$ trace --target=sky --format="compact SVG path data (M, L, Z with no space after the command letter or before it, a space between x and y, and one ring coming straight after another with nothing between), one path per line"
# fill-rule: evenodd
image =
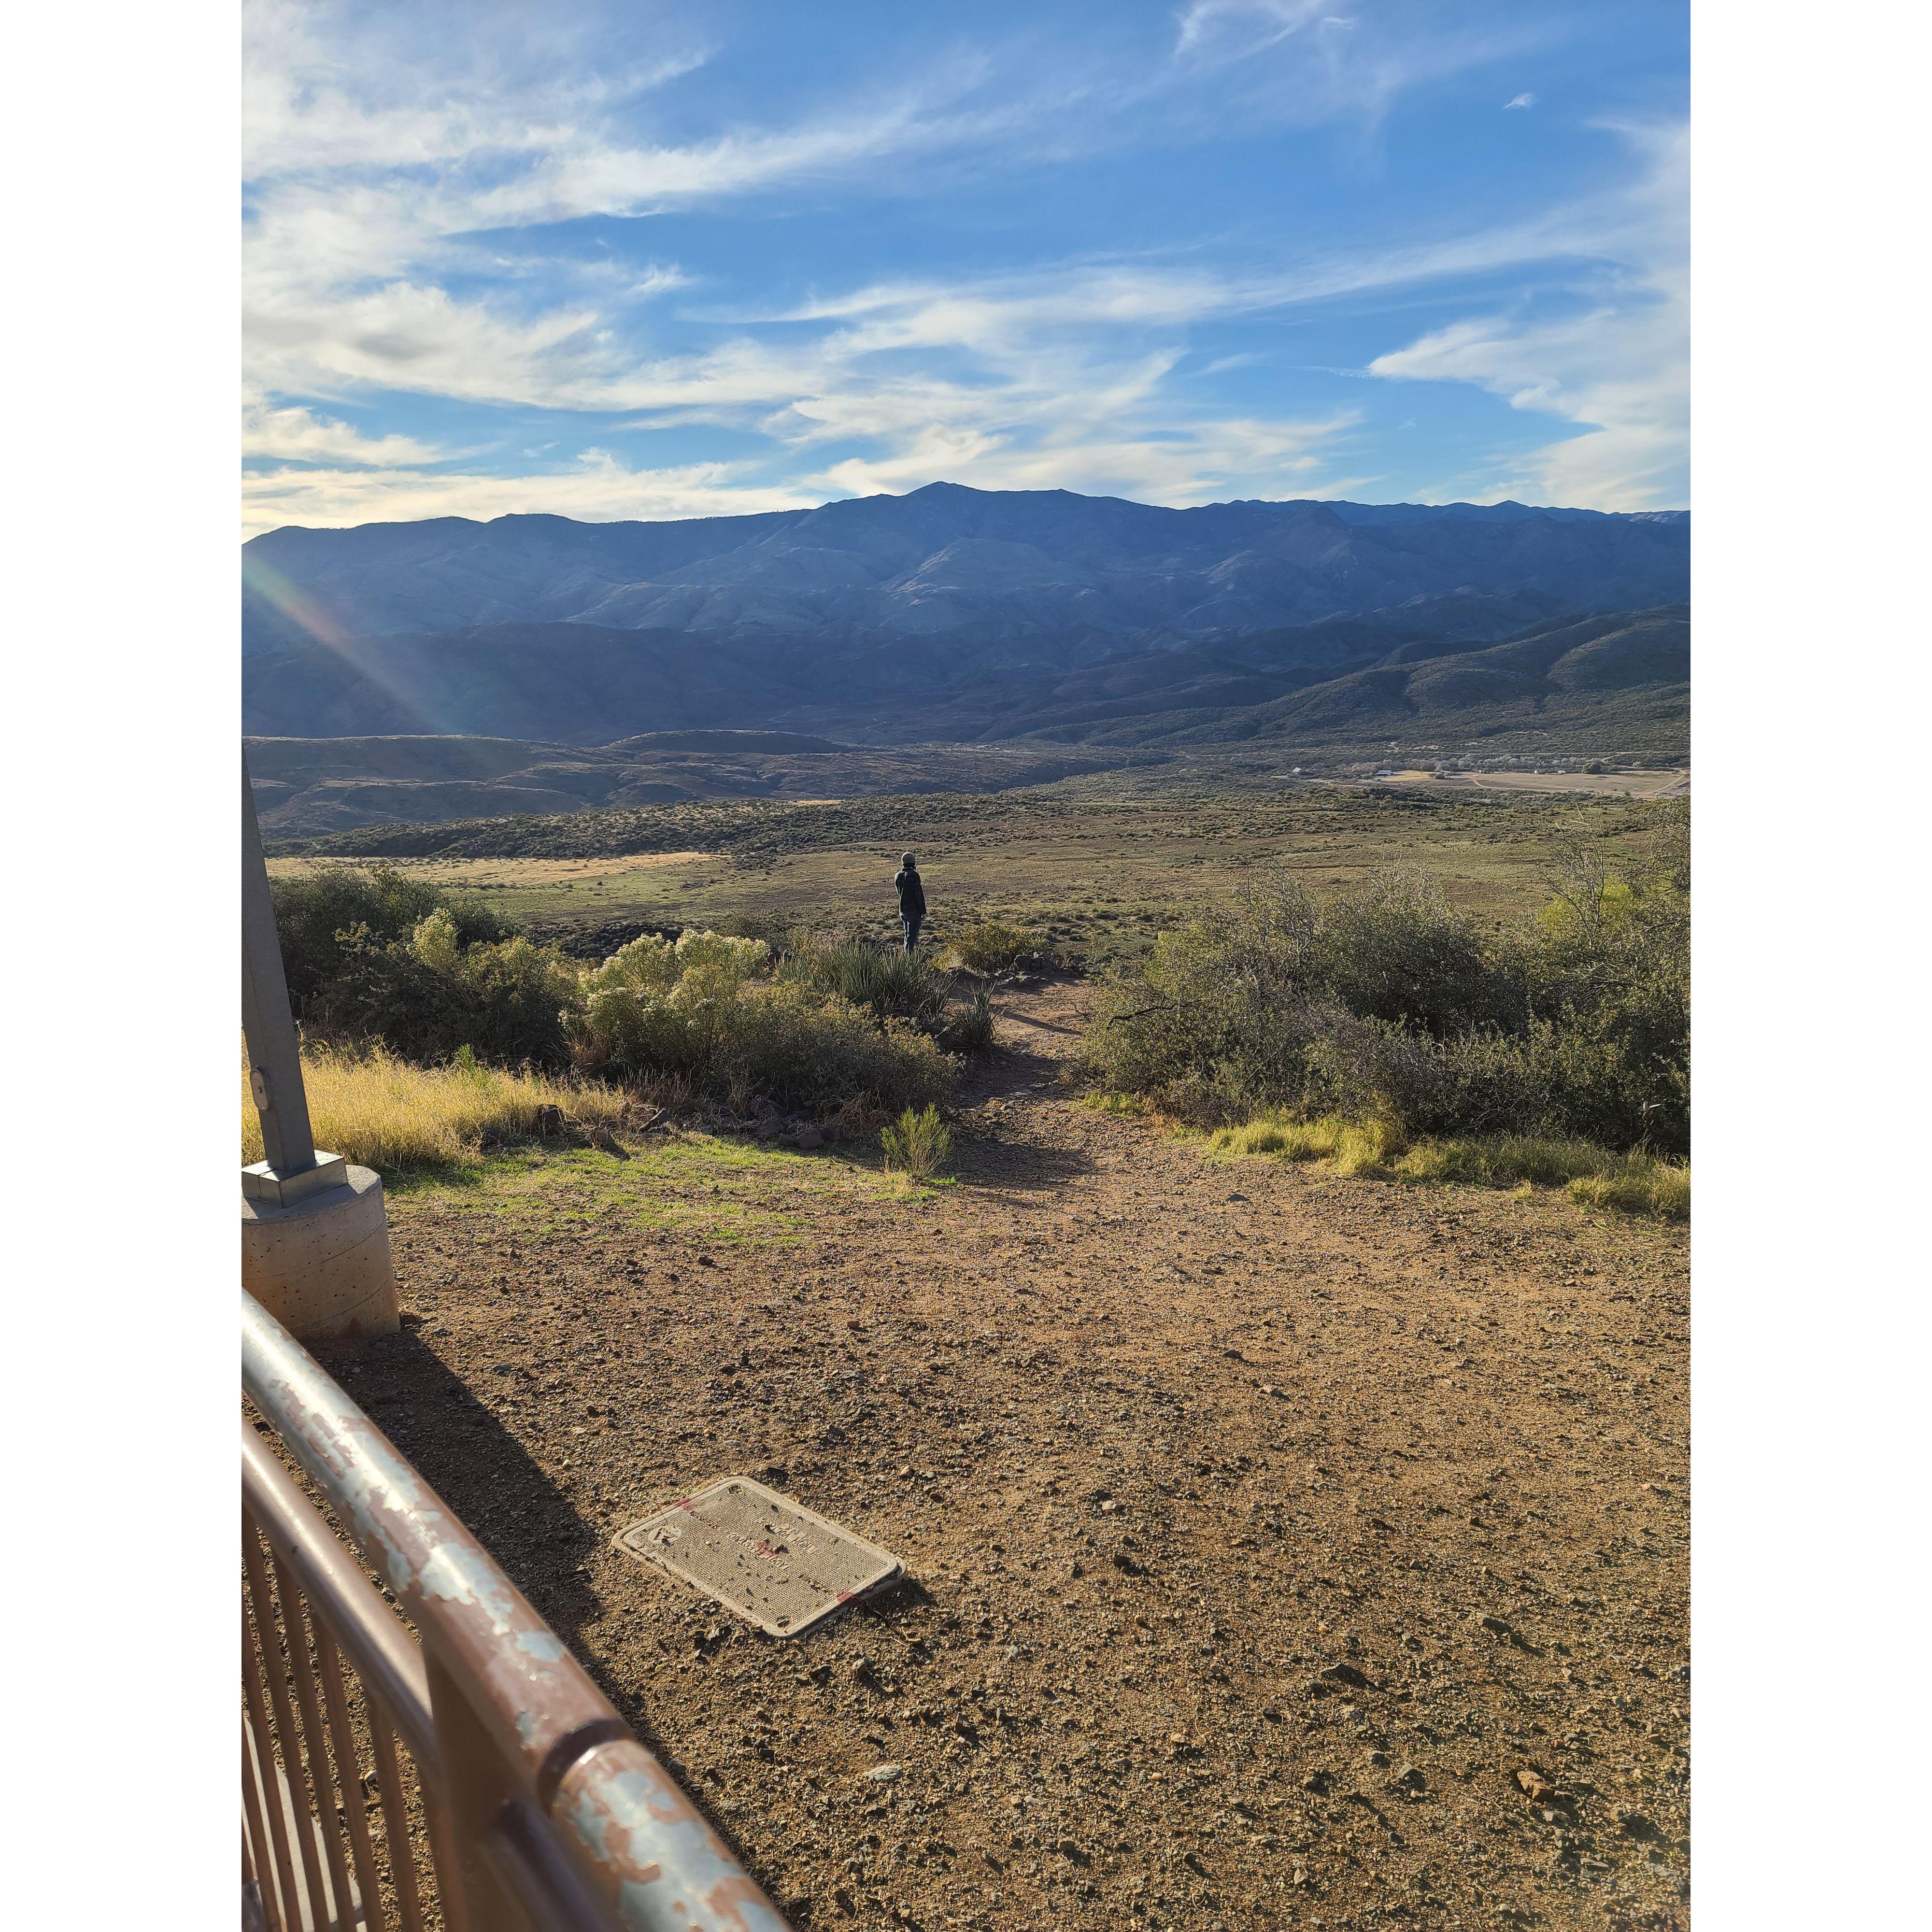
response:
M828 0L350 4L246 0L244 530L540 511L593 520L741 514L953 482L988 489L1059 488L1178 506L1240 499L1532 502L1629 511L1688 503L1688 16L1676 0L981 0L968 9Z

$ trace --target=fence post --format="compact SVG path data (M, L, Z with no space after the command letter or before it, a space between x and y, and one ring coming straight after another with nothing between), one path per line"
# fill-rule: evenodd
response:
M244 1286L300 1339L392 1332L398 1325L396 1291L381 1184L374 1172L316 1148L245 752L242 759L242 1012L250 1091L261 1123L265 1160L242 1168L242 1268Z

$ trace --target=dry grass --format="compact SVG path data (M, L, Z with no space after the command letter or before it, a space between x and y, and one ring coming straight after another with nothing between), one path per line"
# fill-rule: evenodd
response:
M379 1172L454 1168L473 1164L488 1141L534 1134L539 1106L556 1106L572 1125L608 1130L623 1118L628 1098L617 1089L593 1082L502 1071L486 1066L425 1067L413 1065L380 1048L360 1056L313 1049L304 1054L303 1065L316 1144ZM244 1164L263 1158L259 1120L248 1096L244 1072L242 1094L242 1150Z
M1385 1122L1352 1123L1333 1116L1305 1122L1276 1114L1213 1133L1209 1151L1223 1158L1262 1155L1330 1164L1337 1173L1429 1183L1456 1182L1504 1188L1532 1184L1564 1187L1570 1199L1586 1208L1688 1220L1691 1192L1689 1168L1640 1152L1619 1156L1586 1142L1517 1136L1424 1140L1408 1144Z

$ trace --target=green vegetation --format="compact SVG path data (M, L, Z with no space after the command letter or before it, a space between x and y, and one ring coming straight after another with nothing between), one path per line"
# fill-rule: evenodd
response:
M991 1016L973 1004L948 1021L946 983L925 964L860 944L803 945L783 963L763 940L687 930L677 940L644 936L589 969L511 929L496 913L450 900L428 885L380 866L366 874L334 867L275 885L278 924L305 1032L338 1050L340 1064L394 1069L455 1061L613 1078L675 1099L711 1098L742 1109L755 1096L825 1114L851 1108L856 1118L943 1097L957 1072L947 1051L972 1051L990 1038Z
M805 977L778 974L771 949L760 940L687 931L674 944L654 936L640 938L583 977L583 1007L570 1023L584 1070L638 1082L673 1082L682 1093L709 1094L742 1108L754 1095L825 1113L855 1102L886 1107L937 1100L950 1090L956 1068L930 1036L904 1018L878 1018L850 1000L815 988Z
M865 1167L699 1133L658 1132L642 1138L621 1134L602 1147L512 1144L469 1171L432 1177L411 1184L418 1198L490 1214L532 1239L568 1238L614 1227L650 1232L670 1239L753 1247L789 1245L801 1237L813 1204L830 1199L883 1202L892 1198L891 1186Z
M943 950L988 921L1037 935L1037 950L1090 966L1132 958L1150 948L1156 933L1234 893L1258 868L1285 868L1318 893L1348 887L1390 866L1420 866L1438 880L1450 904L1485 926L1519 917L1547 897L1543 879L1567 839L1590 841L1620 863L1640 858L1654 838L1660 809L1640 801L1495 792L1292 787L1135 795L1111 778L993 796L932 795L816 805L728 803L449 825L309 842L302 855L271 860L278 879L324 864L323 848L429 884L454 904L488 907L580 957L601 957L642 928L728 929L775 942L798 926L885 940L898 934L890 880L901 850L919 850L932 908L927 937Z
M1023 927L988 918L961 933L952 942L952 952L961 964L975 972L994 974L1010 971L1023 958L1043 950L1046 944L1040 935Z
M1110 980L1084 1048L1090 1072L1108 1090L1142 1096L1178 1119L1208 1126L1338 1119L1405 1146L1426 1137L1527 1136L1678 1155L1688 1149L1688 812L1670 807L1648 855L1618 860L1582 838L1565 842L1544 911L1537 920L1486 933L1421 873L1391 868L1322 902L1280 868L1257 873L1228 906L1161 937L1144 961Z
M914 1184L927 1184L940 1174L951 1152L950 1132L942 1124L937 1108L930 1104L919 1112L908 1108L896 1123L880 1130L880 1147L886 1171L902 1174Z
M801 982L868 1010L877 1018L902 1018L926 1028L936 1028L946 1000L947 987L926 957L846 937L825 943L802 940L788 954L785 970Z

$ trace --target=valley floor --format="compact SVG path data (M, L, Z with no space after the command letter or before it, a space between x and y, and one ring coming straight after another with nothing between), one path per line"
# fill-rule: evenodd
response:
M1688 1237L1681 1228L1591 1217L1561 1198L1335 1179L1262 1159L1229 1164L1071 1099L1061 1081L1084 990L1055 980L1001 996L1000 1046L959 1098L956 1184L901 1200L861 1161L662 1136L461 1187L398 1190L392 1211L399 1279L420 1322L331 1366L497 1556L800 1925L1243 1928L1265 1925L1676 1928L1688 1924ZM757 1474L902 1556L911 1582L792 1642L772 1642L611 1546L616 1530L724 1472Z

